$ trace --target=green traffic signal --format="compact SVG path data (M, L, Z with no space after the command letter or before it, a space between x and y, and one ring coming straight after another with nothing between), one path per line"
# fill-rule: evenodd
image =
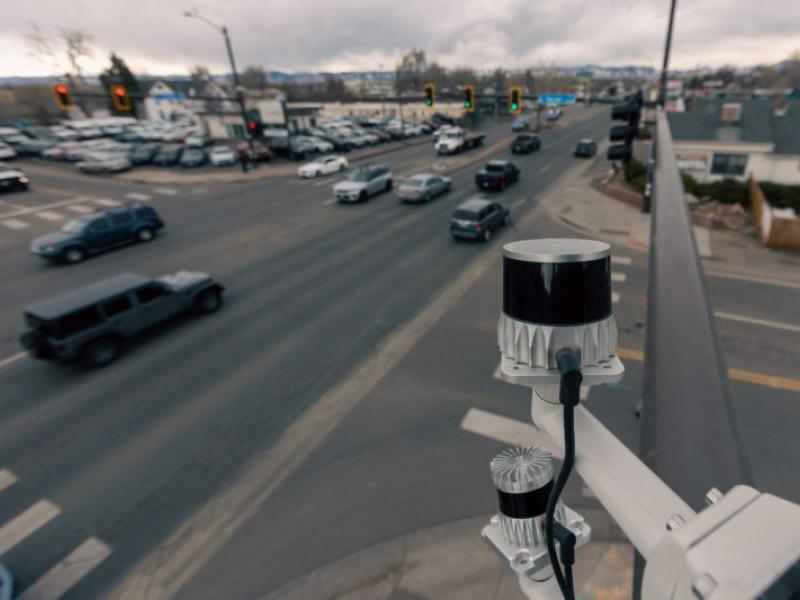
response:
M466 108L470 108L471 106L471 102L468 100L467 99L464 103L464 107Z
M517 103L512 103L511 106L512 111L517 111L519 106Z

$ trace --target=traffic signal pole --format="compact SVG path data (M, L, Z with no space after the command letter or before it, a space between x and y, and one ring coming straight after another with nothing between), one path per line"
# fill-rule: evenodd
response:
M665 43L660 81L659 100L659 105L663 107L666 99L667 75L668 71L669 59L671 48L674 18L677 0L671 0L671 4L667 31Z

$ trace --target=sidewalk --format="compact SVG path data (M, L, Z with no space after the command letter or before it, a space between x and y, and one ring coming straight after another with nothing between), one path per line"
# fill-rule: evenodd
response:
M481 539L480 531L488 523L489 515L458 521L409 534L360 551L290 582L266 596L265 600L304 600L308 599L371 600L524 600L516 576ZM629 544L597 539L578 550L574 576L578 598L584 600L621 600L630 598L633 554ZM598 521L594 515L586 514L590 523Z

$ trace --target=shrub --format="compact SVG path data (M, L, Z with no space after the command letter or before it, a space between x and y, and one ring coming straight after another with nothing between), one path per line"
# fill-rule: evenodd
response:
M772 207L779 208L793 208L798 215L800 215L800 186L795 186L783 185L765 181L758 183L764 195Z

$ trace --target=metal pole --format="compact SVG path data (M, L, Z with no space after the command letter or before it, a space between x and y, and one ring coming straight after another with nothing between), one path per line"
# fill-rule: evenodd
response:
M671 49L672 37L674 18L677 0L671 0L671 5L664 51L660 83L659 104L663 106L666 99L667 74L669 62L669 57Z
M381 117L385 117L385 90L383 86L383 79L382 75L383 71L383 65L379 63L379 76L381 95Z
M252 157L255 158L255 152L253 144L253 140L247 129L247 117L243 95L241 91L237 69L228 31L226 26L222 26L221 30L223 34L232 71L235 89L244 125L245 137L249 145ZM253 166L255 167L256 161L253 159Z

